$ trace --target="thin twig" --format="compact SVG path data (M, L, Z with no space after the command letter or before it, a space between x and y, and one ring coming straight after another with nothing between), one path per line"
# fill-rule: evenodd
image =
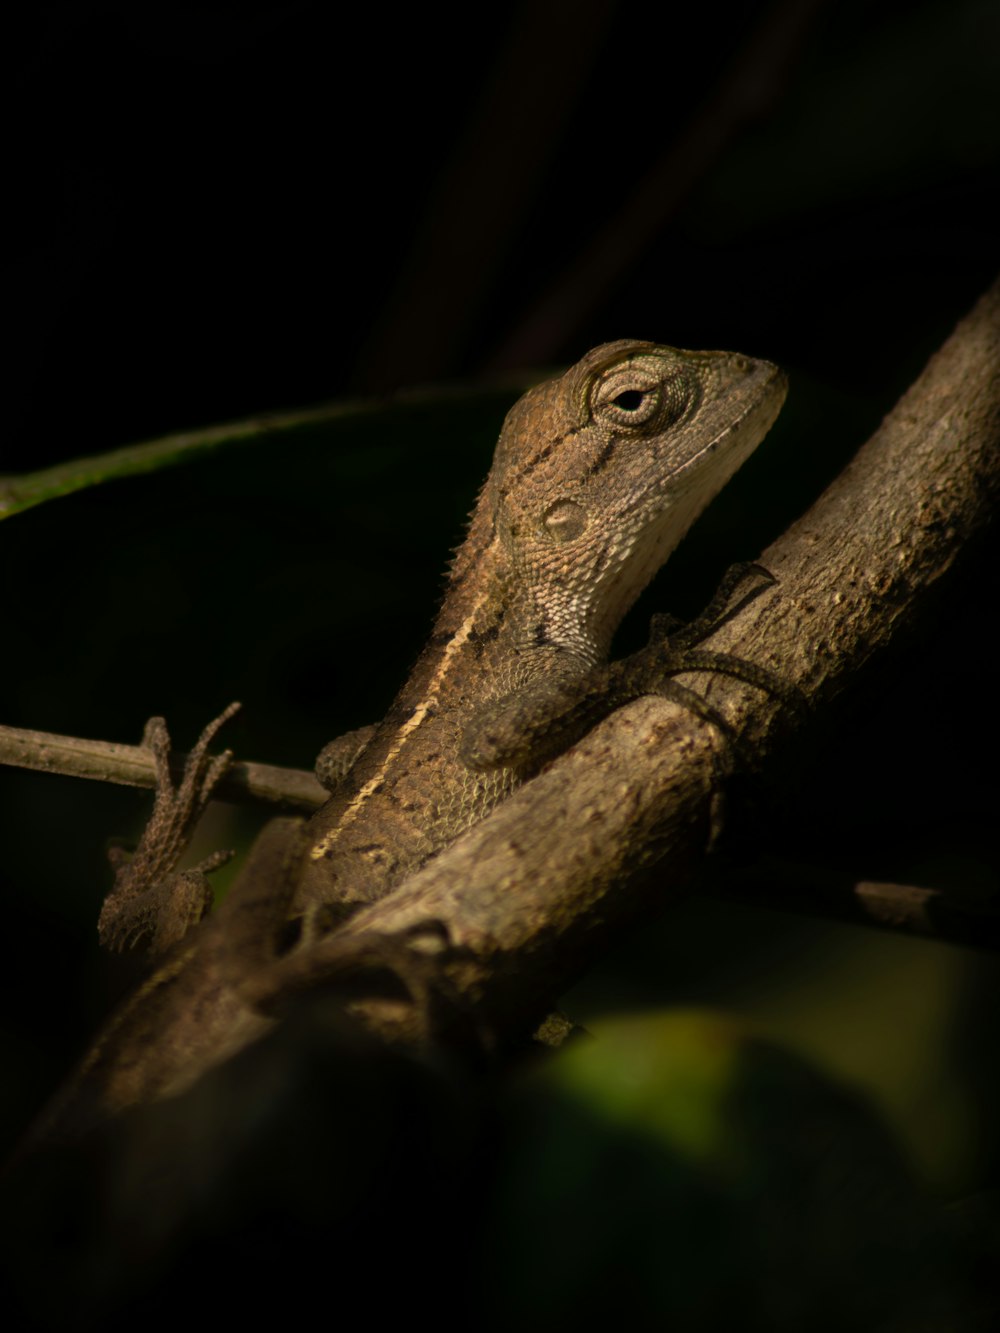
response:
M1000 905L993 897L981 901L937 888L877 881L856 881L849 875L826 867L765 860L753 866L711 877L705 886L707 893L731 901L835 919L953 943L991 949L1000 949Z
M153 753L145 747L65 736L37 731L0 726L0 763L43 772L93 779L123 785L152 789L156 785ZM233 762L215 792L220 799L261 804L276 812L312 813L328 795L311 772L257 763ZM183 754L171 755L171 773L179 780L188 756Z

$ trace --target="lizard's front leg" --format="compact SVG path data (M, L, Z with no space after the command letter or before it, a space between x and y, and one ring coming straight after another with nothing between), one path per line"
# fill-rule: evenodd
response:
M335 792L353 765L367 746L378 728L375 723L343 734L328 743L318 755L315 765L316 777L324 788L331 793Z
M481 706L468 720L461 743L460 757L473 769L512 767L527 776L567 748L617 708L643 695L655 694L672 699L715 726L732 742L731 728L700 694L672 678L687 672L709 672L729 675L776 696L794 710L802 710L803 698L796 689L765 668L731 655L715 652L697 646L742 606L774 583L772 576L758 564L733 565L703 614L687 625L668 616L655 616L649 644L629 657L595 668L574 681L542 680ZM732 607L734 591L753 574L763 579Z
M232 859L233 851L216 852L191 869L179 872L175 869L213 793L232 761L231 750L210 758L207 749L224 723L238 711L239 703L233 703L205 728L188 758L180 781L175 788L169 768L170 740L163 718L151 718L146 726L142 743L153 752L156 772L156 792L153 811L133 854L115 846L108 854L115 871L115 884L103 903L98 923L99 939L104 946L117 952L145 942L151 953L161 953L180 940L209 911L213 895L206 875Z

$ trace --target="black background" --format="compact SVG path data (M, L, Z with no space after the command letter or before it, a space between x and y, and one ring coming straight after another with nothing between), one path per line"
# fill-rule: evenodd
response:
M791 398L773 435L661 579L654 604L693 614L731 559L751 557L804 508L870 432L997 271L1000 9L980 3L576 4L549 1L491 9L319 5L36 5L7 41L3 472L22 472L172 431L284 407L455 380L482 380L569 362L600 341L629 336L768 356L789 371ZM13 725L133 741L149 713L164 711L182 745L231 697L247 707L229 738L240 756L306 766L329 735L379 716L427 629L448 547L457 540L511 394L485 392L470 403L415 413L401 409L291 451L255 447L45 505L3 525L3 720ZM904 650L871 679L807 756L775 839L802 856L864 876L996 890L991 623L996 600L996 537L974 550ZM4 1130L16 1134L123 983L95 951L92 926L105 885L104 838L141 827L144 804L133 795L41 775L3 774L9 953ZM750 1008L814 963L836 994L851 983L847 937L746 907L682 923L610 965L581 1005L683 1000ZM981 1065L998 993L993 957L970 951L949 975L951 1051L937 1078L962 1077L976 1124L987 1124L997 1091ZM992 1179L997 1143L984 1133L961 1170L946 1183L967 1190ZM245 817L227 812L204 835L209 846L247 836Z
M10 469L248 412L481 371L497 362L525 366L565 359L612 335L748 348L836 386L893 393L989 279L995 263L996 13L991 4L563 5L551 1L490 11L410 6L387 11L318 5L39 5L9 47L6 176L7 465ZM583 284L533 340L522 331L548 290L575 270ZM603 258L616 266L614 282L578 265L609 226L624 228Z

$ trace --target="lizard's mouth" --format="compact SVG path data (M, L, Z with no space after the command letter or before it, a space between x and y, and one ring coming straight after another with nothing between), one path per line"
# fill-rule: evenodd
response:
M787 378L779 368L768 363L760 363L769 367L770 373L765 382L762 396L748 402L742 413L666 476L657 489L657 495L676 484L679 479L692 472L706 476L706 489L708 489L705 462L714 455L719 455L720 466L717 472L712 470L710 500L716 494L761 442L777 418L787 392ZM705 491L699 487L699 495Z

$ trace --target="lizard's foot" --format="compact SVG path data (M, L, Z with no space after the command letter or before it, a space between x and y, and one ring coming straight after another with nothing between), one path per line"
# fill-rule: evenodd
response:
M152 814L132 855L120 848L110 849L109 858L115 870L115 882L102 907L97 926L102 945L117 952L146 942L151 952L160 953L178 941L210 910L212 894L206 875L231 859L233 851L218 851L187 871L177 872L176 867L215 789L231 763L232 751L209 757L208 748L221 727L241 706L234 702L205 728L185 763L179 784L175 788L170 771L170 741L164 718L151 718L144 729L143 744L153 752L156 774L156 792Z
M611 664L609 671L613 688L624 699L650 694L669 699L713 726L721 736L722 748L714 753L713 764L716 776L709 845L716 844L724 823L726 781L738 771L752 772L755 764L736 732L725 717L702 695L675 679L677 675L694 672L728 675L775 697L800 719L807 713L807 699L797 686L766 668L733 655L678 644L675 638L653 643L626 659Z
M684 622L668 613L656 613L651 617L649 646L669 639L674 647L694 646L706 639L747 604L776 583L776 579L766 568L754 562L738 562L729 567L707 606L693 621ZM737 601L733 602L733 596L739 587L752 578L756 580Z
M768 669L730 654L698 649L699 645L746 605L778 581L768 570L756 562L739 562L729 567L707 607L695 620L685 623L668 614L658 613L652 616L648 646L625 661L632 665L623 673L626 677L634 673L635 684L647 673L654 693L665 693L719 727L731 738L731 731L716 712L698 696L670 678L688 671L717 673L729 675L774 696L800 716L807 711L807 700L799 688ZM734 593L751 579L755 581L733 602Z
M628 657L591 670L580 681L541 681L478 706L465 725L459 747L459 758L472 769L486 771L507 765L529 776L616 709L646 694L671 698L718 729L730 747L735 739L730 725L702 696L673 678L687 672L705 672L730 675L779 698L800 715L805 712L805 698L797 687L765 668L736 657L697 646L754 597L777 581L763 567L753 564L732 565L704 613L688 625L666 615L654 617L649 645ZM732 605L734 591L752 575L755 585Z
M724 731L730 730L717 713L703 698L671 678L690 672L728 675L775 697L801 717L807 710L807 698L796 685L767 668L731 654L677 645L675 638L659 644L652 644L611 667L619 669L616 685L623 692L635 697L645 693L667 695L717 725Z
M714 765L718 780L712 810L709 846L718 840L724 821L726 780L739 770L751 771L754 765L729 722L700 694L679 682L676 677L691 671L731 676L775 697L800 719L808 712L808 701L798 686L765 667L736 656L698 647L750 601L777 582L773 575L758 563L739 563L730 567L711 601L699 617L686 624L666 615L653 616L648 647L609 667L611 690L625 697L648 693L670 699L715 727L722 739L722 749L715 754ZM738 589L750 579L755 581L734 601Z

